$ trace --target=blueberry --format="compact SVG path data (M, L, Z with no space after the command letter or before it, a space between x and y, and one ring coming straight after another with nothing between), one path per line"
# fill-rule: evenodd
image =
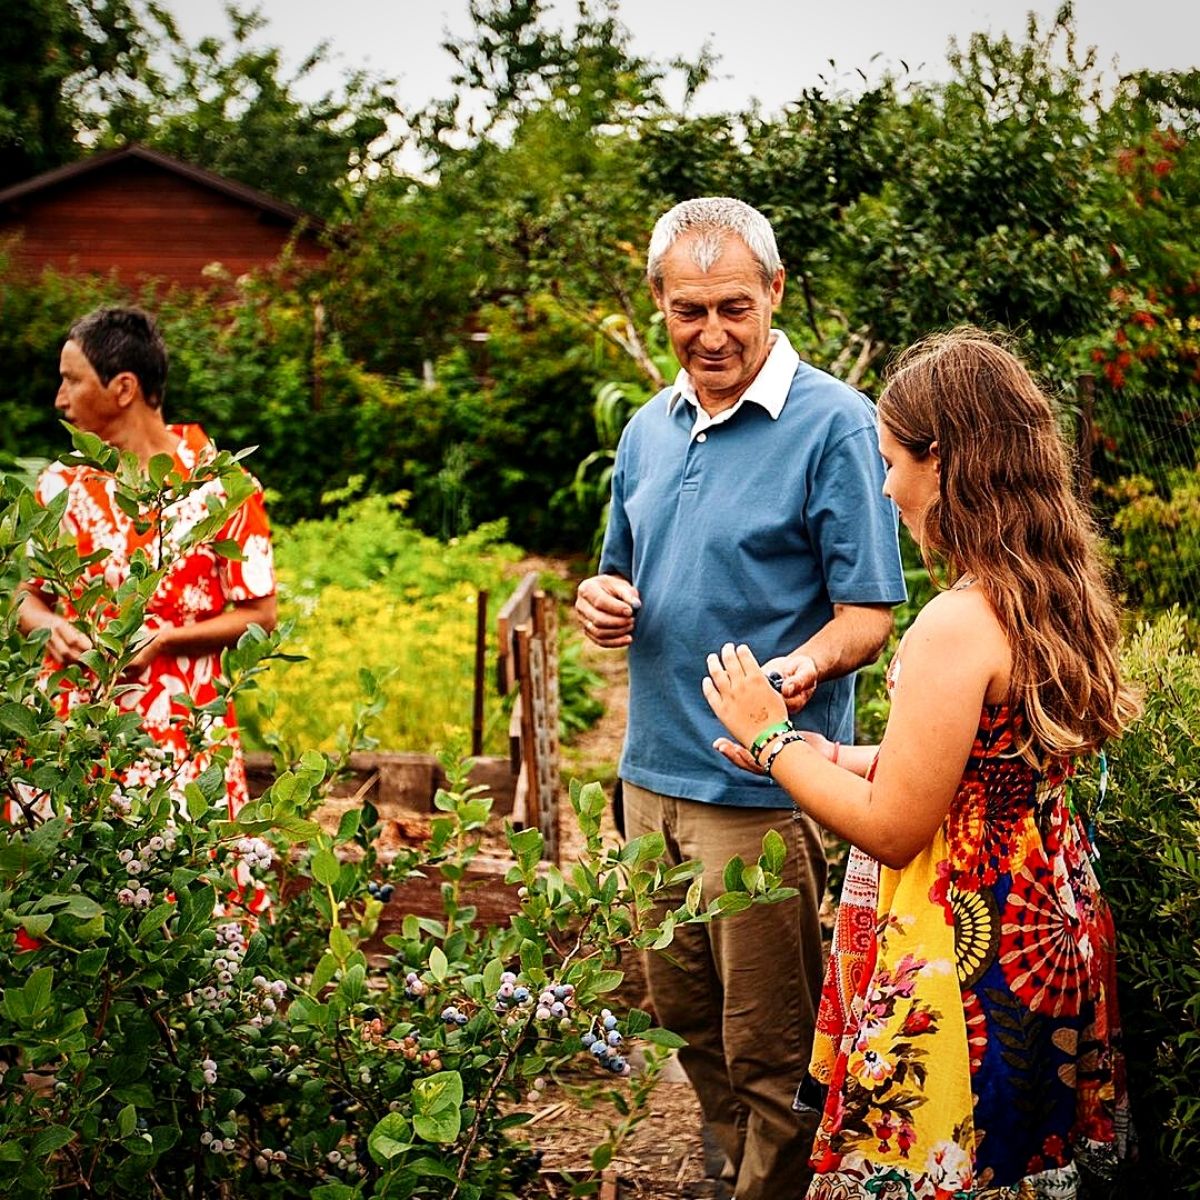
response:
M590 1048L597 1040L596 1035L590 1031L583 1033L581 1041L585 1048Z
M622 1036L617 1030L611 1030L607 1036L607 1042L609 1046L614 1047L620 1045L623 1040Z
M603 1056L607 1048L604 1042L596 1038L590 1046L591 1053L597 1057Z
M513 999L518 1003L525 1003L530 997L530 992L528 988L523 986L517 986L513 992Z
M610 1014L603 1017L603 1026L605 1030L610 1031L615 1029L618 1023L616 1017Z
M378 891L379 899L386 903L392 898L395 889L393 884L386 882Z

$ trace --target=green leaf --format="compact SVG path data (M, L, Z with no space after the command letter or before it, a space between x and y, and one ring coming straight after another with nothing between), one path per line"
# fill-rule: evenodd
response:
M168 921L175 911L176 905L170 902L163 902L148 911L143 917L138 926L136 937L140 941L163 926Z
M208 813L210 805L200 788L194 783L189 783L184 790L186 806L189 817L194 821L198 821Z
M724 889L726 893L742 891L743 886L742 878L745 865L743 859L736 855L729 860L724 869L723 878Z
M61 1125L50 1125L34 1138L31 1149L31 1156L36 1159L45 1157L71 1142L75 1136L73 1130Z
M456 1140L461 1130L461 1107L463 1099L463 1083L460 1075L454 1071L443 1071L417 1080L413 1086L413 1102L414 1106L413 1125L414 1132L425 1141L443 1144L451 1143Z
M362 1195L358 1189L340 1182L334 1181L315 1187L309 1194L312 1200L354 1200Z
M353 953L354 947L353 941L340 925L333 925L330 930L329 941L330 949L340 962L344 962Z
M310 984L310 991L316 996L331 980L339 967L338 959L332 952L326 952L319 961L313 972Z
M90 898L73 892L69 897L63 911L74 917L84 920L90 920L103 914L104 910L100 904Z
M613 1146L609 1143L605 1142L595 1148L590 1159L594 1170L601 1171L608 1167L612 1160L614 1152Z
M588 982L589 989L597 994L609 992L620 986L624 978L624 972L615 970L602 970L597 972Z
M37 969L32 973L22 989L29 1014L34 1017L49 1005L53 985L54 971L53 967L47 966Z
M723 915L728 915L742 911L750 907L753 903L752 898L744 892L738 891L731 891L723 894L716 899L710 907Z
M346 971L338 990L350 1004L354 1004L361 999L365 991L365 967L361 964L355 964Z
M483 973L482 985L485 995L490 997L494 995L500 985L500 980L504 970L502 961L498 959L493 959L488 962Z
M702 878L696 878L689 887L685 899L685 907L692 913L699 911L702 903L703 882Z
M627 1013L624 1023L626 1035L630 1037L638 1036L651 1027L652 1022L649 1014L639 1008L633 1008Z
M767 870L773 874L778 875L782 868L786 859L786 843L778 831L773 829L765 834L762 841L762 856Z
M118 1114L117 1121L118 1133L121 1138L127 1137L136 1130L137 1118L137 1108L132 1104L126 1104Z
M354 838L359 828L361 817L361 809L350 809L343 813L339 823L336 839L339 843L348 841Z
M448 969L448 959L440 947L434 946L429 955L429 968L435 979L440 983L445 980Z
M152 455L147 465L147 470L151 481L156 488L160 488L174 466L174 459L172 455L164 453Z
M245 561L245 554L237 541L230 539L222 539L211 542L211 548L215 554L225 559L233 561Z
M26 739L34 739L38 733L38 723L35 713L27 706L17 703L8 703L0 706L0 726Z
M400 1113L389 1113L376 1124L368 1138L368 1149L373 1160L380 1166L385 1166L394 1158L412 1148L412 1136L410 1124Z
M33 914L21 917L21 924L27 933L32 937L37 938L45 934L52 924L54 919L53 914L46 914Z
M327 848L322 848L314 854L311 865L312 875L317 882L327 886L332 886L337 880L340 870L340 864L332 851Z
M670 1049L678 1049L687 1045L686 1040L669 1030L658 1028L646 1029L640 1036L643 1040Z

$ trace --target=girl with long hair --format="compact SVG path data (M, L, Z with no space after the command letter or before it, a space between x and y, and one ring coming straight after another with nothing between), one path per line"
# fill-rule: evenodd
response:
M770 774L804 812L852 845L821 1004L811 1074L825 1089L809 1200L877 1196L938 1200L1011 1196L1074 1197L1087 1182L1111 1178L1130 1138L1116 999L1113 924L1093 869L1087 838L1065 791L1075 761L1118 734L1138 711L1137 698L1119 677L1119 612L1105 581L1094 527L1072 488L1070 464L1050 402L1018 359L980 330L963 328L922 341L898 359L878 403L879 445L887 470L885 487L932 571L948 581L907 630L886 674L892 709L880 747L849 747L789 729L785 707L746 646L727 645L709 657L704 695L732 737L714 745L737 765Z

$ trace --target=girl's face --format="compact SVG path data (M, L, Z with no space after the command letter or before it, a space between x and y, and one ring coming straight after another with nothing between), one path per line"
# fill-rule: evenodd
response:
M921 543L924 517L929 505L939 494L939 474L940 466L936 441L923 458L918 458L897 440L885 424L880 422L878 430L878 446L887 471L882 493L896 504L901 518L917 542Z

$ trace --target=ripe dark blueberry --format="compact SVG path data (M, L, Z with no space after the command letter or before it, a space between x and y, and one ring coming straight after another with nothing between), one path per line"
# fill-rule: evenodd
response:
M566 996L570 994L564 986L558 985L553 988L553 993L554 999L560 1001L564 1000Z
M603 1017L603 1026L606 1031L614 1030L617 1026L617 1019L611 1014Z
M583 1033L581 1041L585 1048L590 1048L597 1040L596 1035L590 1031Z
M530 997L530 992L528 988L523 986L519 986L514 989L513 998L517 1003L525 1003Z
M590 1048L591 1053L597 1057L603 1056L607 1047L604 1042L599 1039L595 1039L591 1045Z
M394 885L388 883L379 888L378 895L379 899L386 903L391 899L394 893Z
M607 1038L608 1045L614 1047L620 1045L623 1040L622 1035L616 1030L608 1031Z

